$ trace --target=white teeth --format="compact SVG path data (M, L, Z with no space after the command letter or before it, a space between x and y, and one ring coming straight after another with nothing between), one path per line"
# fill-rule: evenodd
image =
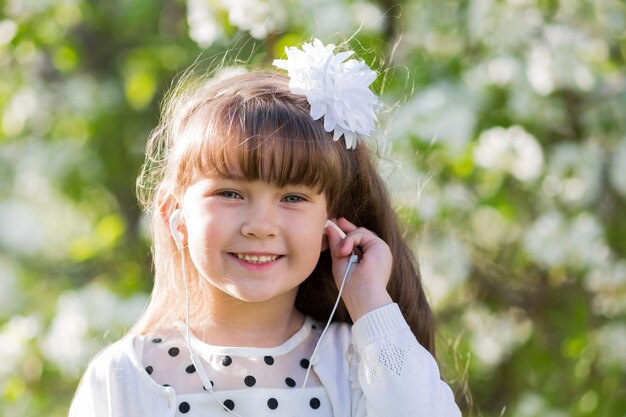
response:
M250 255L237 253L236 255L239 259L244 260L248 262L262 264L260 263L265 263L273 261L277 259L279 255L262 256Z

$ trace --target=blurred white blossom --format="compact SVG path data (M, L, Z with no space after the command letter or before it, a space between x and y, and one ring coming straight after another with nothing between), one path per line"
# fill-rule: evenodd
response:
M521 181L532 181L541 175L543 167L543 152L536 138L521 127L516 125L508 128L495 127L482 132L478 139L478 143L473 153L476 164L488 169L510 173Z
M224 33L223 29L216 16L216 8L219 4L219 0L187 0L187 20L189 28L189 36L194 41L202 48L208 48L216 41L223 37Z
M533 42L529 49L527 59L527 77L530 84L539 95L548 95L558 88L570 88L583 91L589 91L596 85L592 70L580 57L590 54L585 50L596 48L596 43L580 31L568 26L555 24L553 25L546 25L543 29L542 37Z
M472 0L469 4L468 13L468 24L469 34L472 39L481 41L495 48L499 47L510 48L526 43L543 23L541 12L537 8L536 3L531 1Z
M17 253L28 255L33 255L42 250L47 243L45 237L45 227L43 227L42 220L36 208L24 202L17 200L0 202L0 244L9 248Z
M284 31L288 23L300 25L306 29L308 36L324 39L338 34L350 34L359 29L375 32L381 32L386 24L386 16L377 4L369 1L361 0L348 3L331 0L187 0L187 19L189 27L189 36L202 48L206 48L226 35L219 18L219 13L227 12L229 22L243 31L248 31L255 39L263 39L272 33Z
M569 123L567 114L563 106L557 105L550 100L535 93L532 88L529 88L528 83L524 78L518 76L513 79L507 87L509 96L506 103L506 112L511 114L512 119L538 126L560 126ZM519 70L524 72L524 69Z
M57 366L63 373L73 376L77 375L86 364L88 360L105 342L102 337L110 332L115 333L130 325L135 321L145 304L146 298L141 294L128 299L121 299L113 293L100 285L93 284L76 291L66 291L58 298L56 314L41 345L42 352L46 358Z
M626 260L621 259L616 261L607 261L598 266L587 273L584 283L586 289L592 294L593 300L592 306L594 314L603 315L609 317L615 317L626 312Z
M564 203L582 206L593 202L597 196L601 188L602 173L604 158L602 151L595 141L588 141L581 145L573 143L561 143L555 146L551 153L546 174L543 183L543 190L549 196L558 198Z
M324 39L335 36L338 34L349 35L358 29L375 32L382 31L386 23L386 16L376 3L364 0L359 0L348 2L329 0L296 0L296 4L292 6L292 14L297 23L307 28L307 33L314 37Z
M474 241L479 245L487 249L496 250L504 244L509 243L517 239L520 232L519 227L511 223L500 211L493 207L489 206L482 206L474 210L471 216L471 223Z
M17 285L17 266L13 260L0 256L0 317L6 316L8 314L16 307L16 303L19 298L19 291Z
M624 323L614 322L605 325L597 330L594 338L599 351L598 356L599 362L605 366L618 366L624 371L626 371L626 326Z
M556 266L568 266L576 268L588 268L600 265L608 260L610 251L604 239L604 232L602 226L594 216L586 212L580 214L571 220L565 219L562 213L551 209L539 216L527 231L523 241L526 252L539 264L551 267Z
M609 173L609 177L612 185L617 192L622 196L626 198L626 137L619 142L614 151L610 162Z
M597 0L593 2L594 8L594 17L605 32L607 37L612 38L621 34L626 30L626 13L624 13L624 2L620 0Z
M516 348L523 343L530 337L532 330L532 322L522 310L513 308L501 313L490 312L484 306L472 306L467 309L463 316L463 322L471 333L471 340L472 352L486 367L494 367L502 361Z
M32 140L25 140L0 149L0 154L8 160L18 161L19 169L15 169L15 175L12 186L12 198L4 200L0 199L0 244L10 248L13 252L29 256L37 254L53 258L67 255L67 248L72 239L89 231L91 224L85 213L79 210L55 189L55 181L64 175L67 165L71 166L80 155L75 142L48 142ZM55 155L54 159L49 157Z
M392 137L398 140L404 140L411 135L416 135L423 141L430 143L440 142L453 154L459 154L464 151L471 137L476 121L476 115L474 107L474 100L471 93L463 87L445 84L439 84L420 92L399 110L393 120Z
M385 16L383 12L377 4L370 2L360 0L362 1L356 1L351 4L351 11L350 16L353 16L355 26L360 27L365 30L376 32L379 32L383 30L385 25Z
M528 392L522 395L513 409L512 417L567 417L571 416L567 412L551 408L551 407L548 401L538 393Z
M423 241L418 244L418 249L421 272L429 301L435 309L456 289L460 287L467 279L469 274L471 265L469 251L465 243L451 233L443 236L436 236L430 233L424 233Z
M228 12L229 21L234 25L245 31L249 31L252 36L257 39L263 39L270 33L282 31L286 25L287 19L287 14L285 4L278 0L221 0L221 2Z
M18 25L12 20L8 19L0 20L0 46L8 44L14 38L17 33L18 29Z
M379 171L385 183L394 202L398 205L406 207L417 207L422 192L429 181L429 177L418 171L412 162L406 158L399 157L394 160L383 160L379 165Z
M471 85L478 87L499 86L505 86L509 84L517 78L521 69L521 65L514 57L505 55L495 57L491 59L480 62L476 67L468 69L464 75L464 79Z
M425 173L419 170L412 161L408 160L402 152L396 152L393 157L393 162L385 161L380 165L379 169L395 206L414 208L422 221L428 222L436 221L437 216L444 210L464 213L469 212L475 208L475 199L469 190L462 182L450 181L442 184L438 183L438 179L431 174Z
M23 0L8 0L5 5L3 12L10 16L17 18L17 20L23 20L35 14L43 12L58 0L41 0L37 1Z
M111 108L119 104L123 97L120 91L116 87L115 83L110 80L97 80L85 74L81 74L70 78L62 84L60 93L65 110L72 115L81 115L85 117L89 117L98 111Z
M14 316L0 328L0 359L0 381L8 375L14 372L21 365L23 357L27 353L29 343L35 339L40 332L42 327L40 318L30 314L30 316Z
M2 128L7 136L16 136L22 133L28 121L36 115L40 106L40 96L34 88L25 87L14 94L2 112Z

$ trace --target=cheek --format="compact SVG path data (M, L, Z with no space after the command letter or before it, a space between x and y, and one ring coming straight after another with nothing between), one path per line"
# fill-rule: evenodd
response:
M203 248L205 249L220 242L220 231L224 230L226 225L220 224L219 220L209 216L205 216L199 219L194 219L187 224L187 230L190 249L199 249Z

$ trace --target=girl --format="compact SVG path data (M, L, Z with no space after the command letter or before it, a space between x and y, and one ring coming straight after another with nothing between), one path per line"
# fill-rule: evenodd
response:
M144 314L128 335L99 354L88 367L71 406L70 416L337 416L408 416L443 417L460 415L450 389L440 378L434 355L433 323L416 264L404 239L382 182L364 145L355 142L369 133L375 121L376 98L368 88L376 75L363 62L348 58L349 52L336 54L316 40L300 49L288 48L288 59L274 64L288 71L289 77L271 72L255 72L205 84L188 82L172 96L161 121L148 142L146 163L138 181L141 200L152 210L152 225L155 281L151 299Z

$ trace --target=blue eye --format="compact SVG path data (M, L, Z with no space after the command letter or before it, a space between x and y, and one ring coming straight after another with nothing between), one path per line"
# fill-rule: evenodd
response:
M290 203L294 203L304 201L306 200L301 196L293 194L290 195L288 195L283 198L283 201Z
M220 191L214 194L229 199L240 199L242 198L240 194L234 191L227 190L223 191Z

